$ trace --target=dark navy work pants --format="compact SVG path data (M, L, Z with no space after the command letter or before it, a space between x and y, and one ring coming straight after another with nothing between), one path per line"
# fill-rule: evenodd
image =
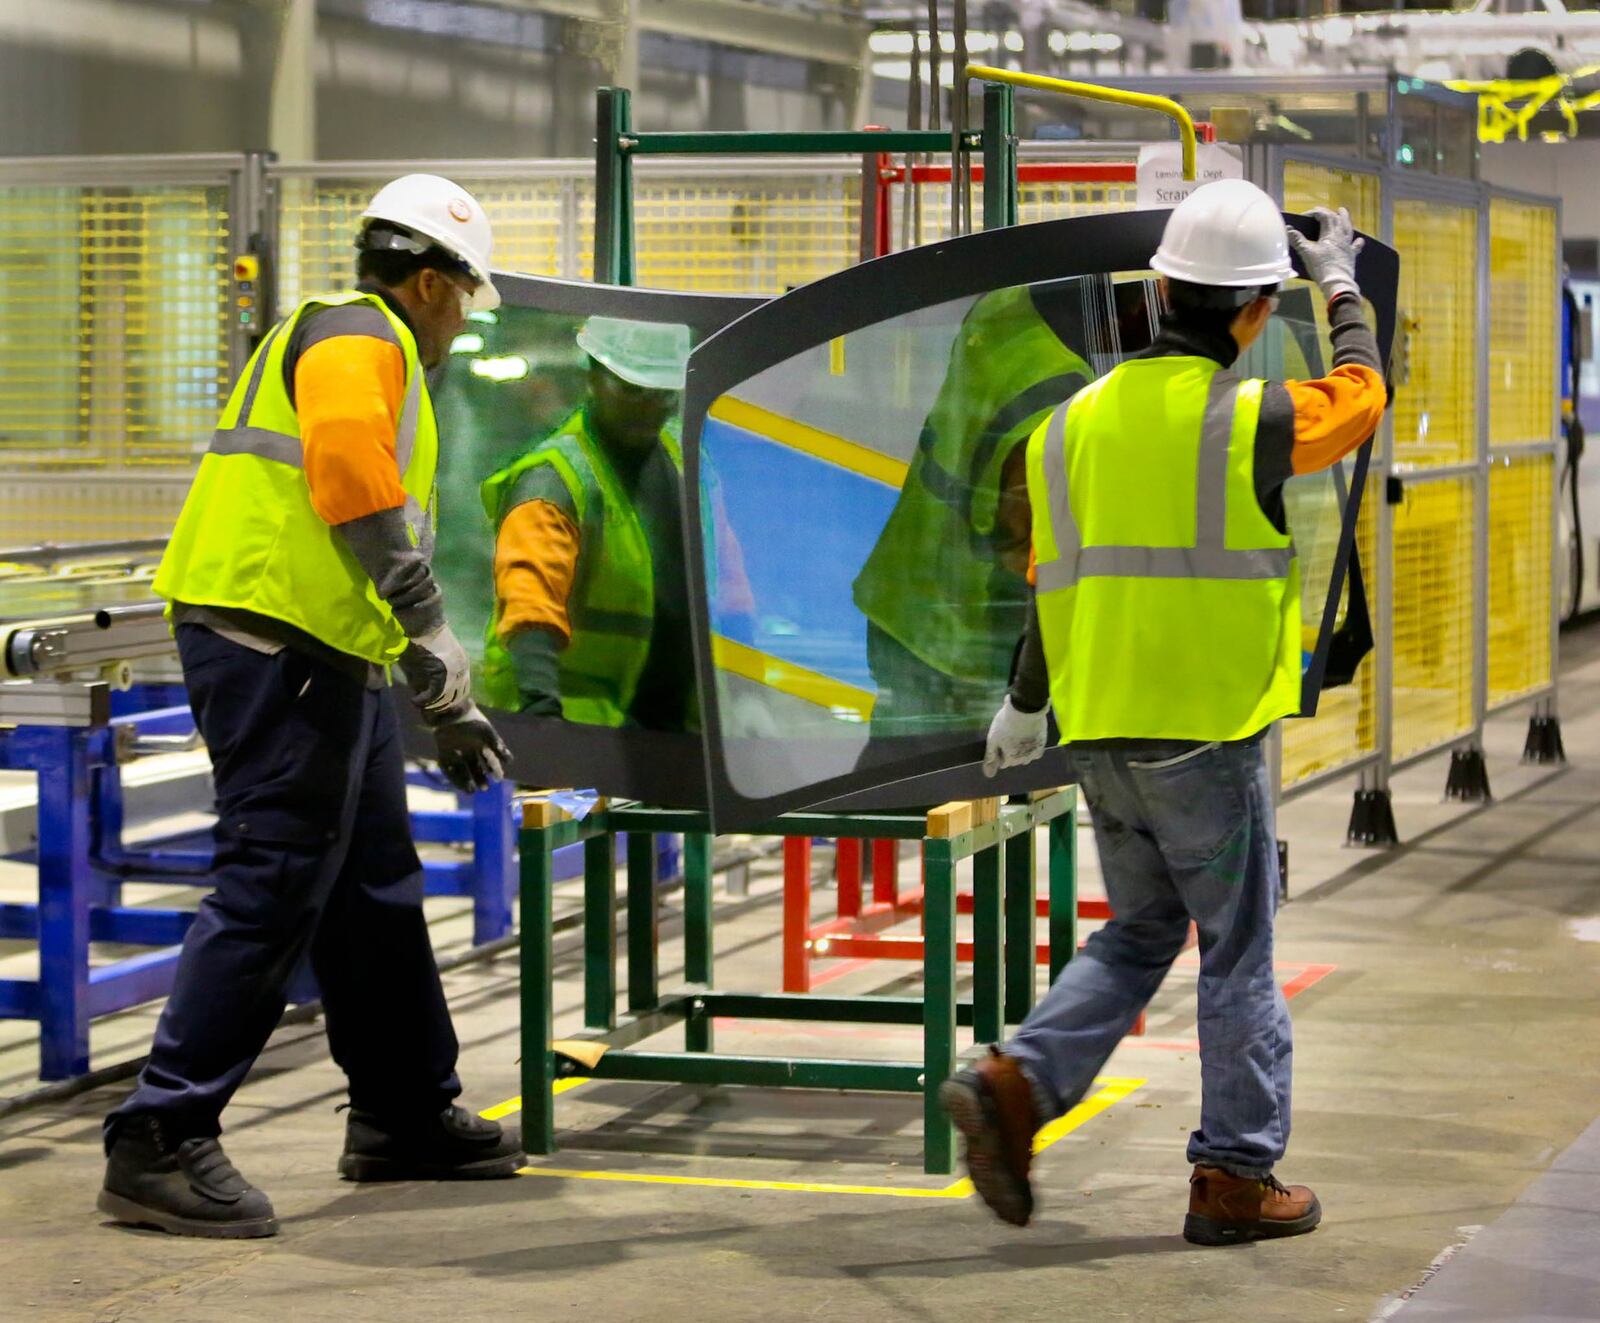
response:
M178 645L194 717L212 758L218 815L214 883L185 939L173 990L159 1020L150 1058L134 1092L107 1120L108 1139L122 1117L158 1113L174 1139L218 1134L220 1116L285 1010L285 985L308 950L324 1004L331 1053L348 1077L351 1104L391 1116L440 1111L461 1091L455 1072L458 1049L423 916L423 872L411 838L399 724L391 690L375 690L292 648L266 656L198 626L182 625Z

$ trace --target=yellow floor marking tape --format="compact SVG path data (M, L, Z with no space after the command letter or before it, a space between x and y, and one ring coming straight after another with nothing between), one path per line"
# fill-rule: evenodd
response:
M562 1179L668 1185L693 1187L930 1199L963 1199L974 1193L970 1179L963 1178L944 1188L899 1187L667 1175L609 1171L591 1171L530 1166L520 1169L519 1175ZM1033 1143L1036 1156L1140 1088L1147 1081L1135 1078L1103 1077L1096 1079L1097 1091L1064 1115L1040 1130ZM499 1119L521 1109L520 1096L480 1113L488 1119ZM553 1092L563 1092L585 1082L584 1078L558 1081Z
M520 1095L480 1112L480 1116L487 1120L496 1121L518 1112L522 1109L522 1099ZM587 1077L562 1079L553 1084L552 1095L559 1095L587 1082Z
M709 416L758 436L897 489L902 486L909 470L908 463L860 444L775 413L730 395L719 396L708 411Z

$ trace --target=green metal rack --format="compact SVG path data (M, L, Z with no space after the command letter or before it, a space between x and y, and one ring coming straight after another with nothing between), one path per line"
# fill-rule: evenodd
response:
M991 84L984 88L984 126L982 131L878 130L818 132L635 132L632 123L631 92L625 88L601 87L597 92L594 276L596 282L629 285L636 281L633 159L642 155L785 155L860 154L871 165L881 153L950 154L959 166L974 154L982 154L986 171L983 196L984 226L991 228L1017 223L1017 159L1013 88Z
M954 1131L937 1103L937 1087L956 1069L958 1026L972 1027L976 1044L997 1040L1032 1007L1034 986L1035 832L1047 829L1052 975L1076 950L1076 790L1070 787L999 805L992 820L942 835L937 812L791 813L752 833L761 836L917 840L922 843L926 883L924 983L921 997L849 996L719 991L714 988L710 822L704 811L656 808L628 802L602 807L579 822L543 801L528 805L521 834L522 1076L523 1140L528 1154L556 1152L553 1085L570 1077L690 1084L862 1090L922 1095L925 1169L948 1174L955 1164ZM717 1016L785 1021L923 1026L923 1057L910 1062L728 1055L714 1052L713 1025ZM576 842L585 843L584 928L585 1031L557 1047L553 1026L553 851ZM659 987L658 906L652 843L654 833L684 834L685 984L664 994ZM975 897L973 999L960 1000L956 988L956 867L972 859ZM628 834L626 1015L617 1014L618 904L613 863L618 832ZM685 1028L684 1052L636 1050L634 1045L680 1023ZM571 1054L584 1048L606 1049L592 1065Z

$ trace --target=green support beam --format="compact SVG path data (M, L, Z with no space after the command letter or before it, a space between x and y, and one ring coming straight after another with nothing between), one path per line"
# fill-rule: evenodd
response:
M899 153L950 153L952 135L941 131L890 131L782 132L656 132L623 134L618 141L621 151L633 155L767 154L788 155L849 154L886 152ZM962 145L971 152L983 149L983 134L974 131L964 136Z
M553 856L548 834L524 831L521 842L520 885L521 1024L522 1036L522 1134L524 1150L530 1154L548 1154L555 1151L552 1085L555 1078L555 1061L550 1045L553 1038Z
M702 1054L630 1052L607 1053L590 1073L592 1078L701 1085L739 1085L781 1088L841 1089L915 1093L922 1091L920 1064L825 1058L784 1058Z
M615 856L612 836L602 834L592 837L584 843L584 947L585 969L585 1025L592 1030L610 1030L616 1027L616 981L617 913Z

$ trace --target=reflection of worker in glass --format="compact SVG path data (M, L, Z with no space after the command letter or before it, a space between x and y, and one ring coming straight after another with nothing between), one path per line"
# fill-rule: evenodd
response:
M694 690L681 529L681 450L668 425L679 409L691 339L687 327L592 317L576 336L590 360L587 399L563 424L485 482L482 499L497 528L494 565L495 603L481 680L484 697L496 706L592 724L681 731L690 722Z
M877 688L872 727L877 734L916 734L988 723L995 691L1005 688L1028 600L1029 514L1023 444L1048 411L1075 393L1094 373L1070 344L1084 345L1083 303L1078 282L1051 287L1002 289L976 302L957 333L943 386L926 421L898 502L854 586L854 600L868 620L868 662Z

